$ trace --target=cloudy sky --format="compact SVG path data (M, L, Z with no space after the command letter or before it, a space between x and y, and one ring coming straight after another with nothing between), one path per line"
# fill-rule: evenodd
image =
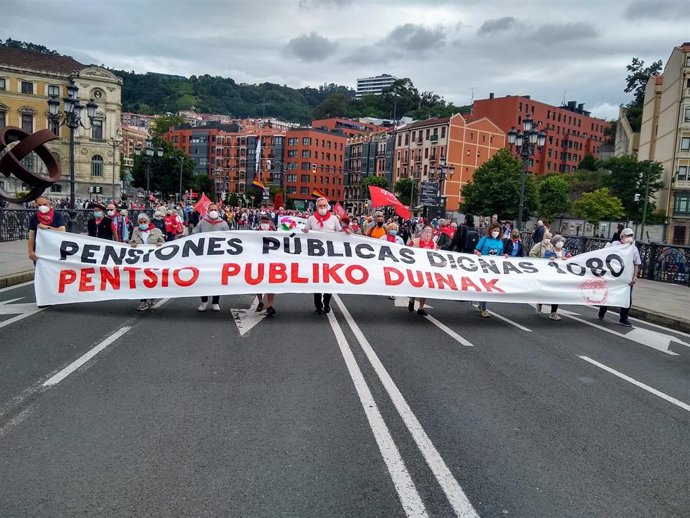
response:
M40 43L83 61L139 72L151 71L183 75L219 75L247 83L273 82L296 87L334 82L354 87L358 78L386 73L411 79L420 90L430 90L457 104L469 104L473 98L485 98L489 95L528 94L544 103L559 104L564 99L582 102L599 117L614 118L619 104L632 98L624 93L626 68L634 55L650 63L660 58L665 62L674 46L690 40L690 17L687 12L687 0L531 0L520 2L501 0L137 0L86 1L2 0L1 39L10 38Z

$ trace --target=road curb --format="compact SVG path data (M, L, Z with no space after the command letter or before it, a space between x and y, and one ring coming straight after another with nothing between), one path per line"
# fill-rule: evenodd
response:
M658 324L676 330L690 333L690 321L681 320L670 317L667 315L660 313L637 308L633 306L630 311L630 316L652 323Z
M34 269L29 271L21 272L1 277L0 278L0 289L31 281L34 279Z

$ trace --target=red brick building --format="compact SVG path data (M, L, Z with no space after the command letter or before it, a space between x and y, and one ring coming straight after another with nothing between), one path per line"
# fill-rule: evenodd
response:
M541 128L546 134L546 143L541 152L536 154L529 170L540 175L552 172L566 173L575 171L587 153L598 159L600 146L605 142L604 131L610 125L606 120L589 116L590 112L584 110L584 105L571 100L566 106L556 107L533 100L528 96L510 96L494 98L492 93L489 99L475 100L472 109L472 119L488 118L506 133L513 127L522 131L524 119L529 117L536 122L541 121Z
M344 189L343 184L344 154L347 140L345 136L314 128L298 128L287 131L284 152L284 166L283 185L288 197L298 202L304 202L315 199L312 193L315 188L321 191L329 200L342 202Z
M340 132L347 136L352 137L382 130L381 126L376 125L343 118L331 118L327 119L312 120L311 127L317 129L322 129L333 132Z

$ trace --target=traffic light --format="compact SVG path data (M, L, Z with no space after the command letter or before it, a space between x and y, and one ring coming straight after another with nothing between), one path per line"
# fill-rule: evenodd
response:
M312 165L312 171L315 175L317 171L317 165L318 164L314 163Z

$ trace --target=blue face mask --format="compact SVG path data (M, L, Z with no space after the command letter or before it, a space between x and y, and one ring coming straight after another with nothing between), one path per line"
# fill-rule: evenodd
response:
M147 230L149 227L149 223L140 223L139 226L140 229L143 230Z
M394 236L397 235L398 231L396 230L390 230L389 233Z
M94 214L95 218L99 219L103 217L103 212L101 211L94 211Z

